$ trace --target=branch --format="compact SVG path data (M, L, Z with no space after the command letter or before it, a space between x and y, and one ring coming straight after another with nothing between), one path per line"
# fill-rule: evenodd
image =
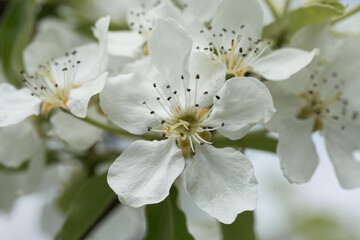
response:
M360 11L360 4L359 4L353 8L340 17L337 18L331 21L332 24L334 24L347 18Z

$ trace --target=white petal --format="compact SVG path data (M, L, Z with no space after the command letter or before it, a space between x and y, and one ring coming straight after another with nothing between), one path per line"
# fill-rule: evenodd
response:
M227 148L219 149L209 145L197 146L197 148L192 163L185 172L187 189L195 202L200 208L223 223L229 224L233 222L238 214L246 210L254 210L256 203L256 187L257 183L251 162L241 153L231 148Z
M103 73L103 74L79 87L71 90L70 93L69 98L67 102L67 105L70 110L75 116L83 118L86 117L88 105L90 98L96 94L97 94L103 90L107 76L107 73Z
M51 118L51 122L55 133L59 138L68 143L71 148L82 151L87 149L102 138L102 130L87 123L73 116L62 111L57 111ZM89 114L95 119L99 121L104 122L99 113L95 114L96 108L89 108ZM73 130L76 129L76 131Z
M181 2L188 5L184 8L184 13L187 17L191 18L195 18L202 22L206 22L210 20L211 20L212 16L214 16L220 2L219 0L195 0L197 1L189 0L182 0Z
M327 44L326 44L328 40L330 37L330 22L328 21L324 21L319 23L309 25L302 28L298 31L296 32L292 38L290 45L295 48L299 48L307 51L311 51L315 48L320 48L321 55L326 54L328 54L324 51ZM311 39L311 41L308 40Z
M298 49L292 48L282 48L271 53L259 59L254 63L251 66L254 70L258 72L262 75L267 79L277 81L286 79L300 70L307 66L319 52L318 49L314 49L313 51L309 52Z
M23 53L24 65L27 72L33 75L38 69L39 64L44 64L51 59L59 57L64 55L66 51L82 43L84 40L81 35L76 32L70 25L63 21L51 18L47 18L41 21L37 26L37 33L32 41L25 49Z
M3 82L0 86L0 127L8 126L14 124L18 123L22 121L28 117L32 115L39 115L39 109L41 101L38 97L31 96L31 91L26 88L20 89L18 90L11 85Z
M212 104L213 98L219 91L224 84L225 83L226 69L225 65L222 62L212 59L212 56L204 52L193 52L190 57L190 80L189 88L192 89L192 96L193 98L196 90L197 103L204 106L208 106ZM196 78L197 73L200 77L197 81L197 86L196 83ZM203 93L206 91L209 93L205 95Z
M255 78L246 77L236 78L228 80L218 94L220 98L219 100L214 97L214 104L212 112L209 117L206 124L212 127L217 127L224 123L224 126L218 129L221 134L231 139L238 139L244 136L255 124L267 122L275 112L271 96L265 85Z
M286 178L292 183L303 183L309 181L315 170L318 164L318 159L315 147L312 141L311 135L313 130L314 120L310 118L305 120L301 120L294 118L288 118L282 120L278 127L279 136L279 140L277 148L277 153L280 160L282 170Z
M263 24L263 14L262 9L260 5L257 0L223 0L219 8L216 12L211 25L214 27L219 29L226 28L230 31L233 30L238 30L241 25L245 25L243 31L253 38L260 37L262 32Z
M114 55L121 56L134 57L138 55L142 52L142 48L145 42L145 40L143 36L136 32L132 31L110 31L108 35L108 43L107 50L109 54Z
M188 33L178 23L171 19L158 19L153 29L148 43L149 45L149 55L153 63L158 70L164 75L169 78L169 81L173 81L171 80L175 78L177 83L181 75L186 75L187 71L186 67L188 63L188 61L192 46L192 41Z
M178 190L178 203L179 207L184 213L186 217L186 221L187 227L191 235L193 235L195 239L200 240L222 240L222 235L221 226L219 222L214 218L209 215L198 207L192 199L190 195L186 189L185 176L181 174L176 183Z
M95 77L102 73L105 67L105 60L104 56L101 56L101 50L98 44L94 43L84 45L74 48L77 52L76 56L76 60L79 61L78 67L75 78L75 84L83 84L89 81ZM60 67L61 73L60 71L61 77L63 77L63 73Z
M147 204L157 203L165 199L169 192L171 185L184 169L185 163L181 151L177 146L173 138L161 141L147 141L139 140L131 144L114 162L109 169L108 176L108 182L110 186L118 196L120 201L124 204L133 207L138 207Z
M158 121L150 112L150 110L143 104L144 100L150 108L158 114L160 113L158 108L159 104L156 99L156 90L153 88L152 81L140 75L128 74L123 74L113 78L109 78L103 90L100 94L100 104L102 109L111 121L122 128L134 134L142 134L148 131L148 126L153 126L160 123Z
M34 155L38 148L40 143L40 139L35 130L29 119L28 119L17 124L1 128L0 129L0 162L4 165L8 167L19 167L24 161L29 160L30 157Z
M106 55L107 44L108 38L108 30L110 23L110 16L100 17L99 20L95 23L95 27L92 29L95 36L98 39L100 47L100 56L103 57Z
M353 152L360 149L359 137L360 135L360 126L353 124L347 124L344 130L338 129L326 129L325 134L326 146L331 160L334 166L336 174L340 183L343 188L350 189L360 187L360 162L356 161L353 155Z
M305 92L307 90L303 87L301 82L308 82L306 81L301 81L307 79L294 79L294 76L299 75L297 74L292 77L288 80L280 82L268 81L266 84L273 98L274 104L276 111L272 118L265 125L267 129L277 132L278 126L281 125L281 120L290 116L297 116L303 106L303 100L299 97L301 92ZM293 93L288 91L292 89ZM294 93L295 91L299 91L298 93ZM292 81L294 80L300 80L298 81Z

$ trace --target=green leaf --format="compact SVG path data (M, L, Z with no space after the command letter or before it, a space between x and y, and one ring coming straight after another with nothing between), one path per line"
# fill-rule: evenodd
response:
M108 185L106 179L106 173L101 175L89 178L79 190L74 199L69 209L66 220L60 231L55 238L58 240L74 240L81 239L94 224L97 220L101 218L103 213L113 206L114 203L119 203L113 192Z
M269 38L275 40L275 47L281 47L285 43L290 41L292 35L300 29L308 25L317 23L333 17L339 16L343 14L344 10L344 6L334 1L323 1L319 2L315 2L309 5L298 8L290 12L286 15L274 22L266 26L263 31L263 38Z
M19 73L23 68L22 52L29 42L34 30L36 15L36 0L13 0L10 1L0 24L0 51L4 72L9 82L14 85L18 85L22 82Z
M157 204L147 205L146 209L147 227L148 225L147 233L144 240L190 240L195 239L188 232L186 224L186 220L184 215L182 211L177 207L177 201L176 203L178 193L175 187L172 187L169 196L162 202Z
M231 224L227 225L228 224L221 224L223 235L223 240L231 240L238 239L251 240L255 240L254 225L253 212L249 211L245 211L237 216L236 220Z
M57 205L64 213L67 212L76 195L77 191L84 185L87 175L85 171L82 169L79 170L74 172L71 176L64 184L64 189L62 193L57 200Z
M272 152L276 152L277 140L273 138L267 136L268 131L266 130L259 130L257 131L249 132L247 135L242 138L238 140L232 140L225 138L224 137L220 135L216 135L212 138L215 142L215 146L218 147L227 147L240 148L238 147L245 148L249 148L266 151Z

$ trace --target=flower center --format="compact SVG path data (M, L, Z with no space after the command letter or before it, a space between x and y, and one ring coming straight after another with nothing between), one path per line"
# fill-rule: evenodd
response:
M246 72L253 71L249 66L258 59L263 53L269 45L270 43L266 43L259 39L254 41L251 37L247 37L241 32L245 25L241 25L239 29L230 31L223 27L220 31L214 31L212 27L205 30L201 30L200 33L204 34L206 39L209 41L208 46L201 49L212 53L215 59L222 61L225 65L227 70L227 74L232 75L239 77L244 76ZM196 49L200 49L199 45Z
M341 129L345 129L345 125L341 125L344 123L357 120L358 115L358 111L353 111L347 100L342 95L342 87L346 84L345 80L337 80L337 73L334 72L324 78L317 76L315 77L318 71L316 70L310 77L311 80L307 90L299 95L304 100L304 104L299 112L297 117L301 119L306 119L311 117L315 118L313 129L313 131L322 130L325 122L341 126Z
M35 75L28 75L23 71L21 72L24 78L23 82L32 91L31 95L39 98L43 101L41 109L41 114L46 116L51 109L55 107L61 107L67 110L67 103L71 88L72 89L80 87L74 83L75 78L78 67L81 61L77 61L75 58L77 52L74 51L70 54L66 53L66 57L64 61L60 63L54 60L46 63L46 65L39 65L39 71L35 72Z
M129 27L130 27L132 31L136 31L146 39L146 42L143 49L144 55L148 55L148 46L147 41L149 38L152 28L153 17L151 14L151 10L155 9L157 7L161 4L161 1L155 1L151 4L142 3L140 6L129 11L128 19L129 23Z
M199 101L196 87L194 93L191 89L186 87L184 82L183 88L178 91L173 89L168 84L165 89L159 89L155 82L153 86L158 93L157 102L159 104L158 109L164 111L155 112L144 100L143 104L149 109L151 115L155 117L161 125L161 129L156 129L156 127L148 126L148 131L160 132L165 137L174 137L177 141L183 153L184 157L189 157L191 152L195 155L195 149L194 144L196 143L200 145L207 144L214 144L211 141L211 132L225 125L223 123L217 127L210 127L206 126L206 121L213 108L206 107L202 102L196 103ZM196 84L194 85L197 86L197 82L200 77L198 73L195 78ZM207 90L201 94L208 95ZM220 100L220 96L216 96L216 100ZM185 81L183 76L181 76L182 81ZM185 96L181 99L179 95Z

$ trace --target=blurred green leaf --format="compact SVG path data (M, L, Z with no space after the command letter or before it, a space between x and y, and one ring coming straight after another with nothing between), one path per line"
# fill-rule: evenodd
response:
M245 136L242 138L238 140L232 140L225 138L222 136L218 134L216 135L212 138L215 142L215 146L218 147L227 147L240 148L238 147L245 148L250 148L254 149L267 151L272 152L276 152L277 140L273 138L267 136L268 131L266 130L257 130L259 131L254 131L250 132Z
M21 81L19 73L23 68L22 52L29 42L34 30L36 15L36 0L11 0L9 3L0 23L0 50L3 68L8 81L14 85L19 85Z
M64 211L62 212L67 212L76 195L77 191L84 185L87 175L85 171L83 171L83 169L78 170L80 171L75 171L68 180L64 184L64 189L62 193L58 199L57 200L57 204L60 210Z
M117 198L115 198L115 195L108 185L106 179L106 173L98 176L93 177L87 180L84 184L78 191L69 209L66 220L60 231L55 238L58 240L74 240L81 239L94 224L101 217L104 212L111 207L114 201L118 202Z
M161 203L149 205L146 208L147 227L148 227L146 236L145 236L144 240L190 240L195 239L188 232L186 224L186 220L184 215L182 211L177 207L177 201L176 203L178 193L175 187L172 187L169 196L163 201Z
M255 240L254 225L253 212L249 211L245 211L237 216L236 220L231 224L221 224L223 235L223 240L231 240L238 239L251 240Z
M289 42L293 34L302 28L308 25L320 22L330 18L342 15L344 12L344 6L336 1L318 1L305 6L301 7L294 10L290 12L286 15L272 23L266 26L263 31L263 38L269 38L275 40L275 47L280 47L285 43Z

